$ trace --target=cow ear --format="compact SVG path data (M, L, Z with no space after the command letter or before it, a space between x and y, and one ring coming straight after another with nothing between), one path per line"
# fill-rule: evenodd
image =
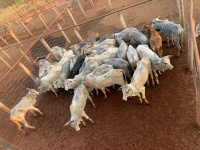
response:
M122 89L122 87L119 87L117 91L121 91Z
M30 90L30 88L26 88L26 91L29 92Z
M167 55L168 59L169 58L173 57L173 55Z

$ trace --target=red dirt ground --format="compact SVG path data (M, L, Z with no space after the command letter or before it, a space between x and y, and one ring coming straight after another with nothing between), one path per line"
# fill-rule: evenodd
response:
M174 67L173 70L166 71L159 77L160 85L153 88L146 88L146 97L150 104L149 106L143 105L138 105L139 101L138 97L129 98L127 102L122 100L122 92L115 89L110 88L112 92L108 93L108 97L105 101L101 92L98 96L94 95L93 100L97 107L95 110L88 101L85 111L96 123L92 124L86 121L87 125L85 128L81 126L81 130L77 132L69 126L65 127L62 126L70 119L70 113L69 108L73 94L60 89L58 98L51 92L46 92L38 97L37 107L44 112L45 116L34 117L28 113L27 120L30 124L39 127L35 130L27 129L28 137L18 131L17 127L11 122L9 126L4 125L4 128L0 128L0 134L5 129L8 133L0 136L4 139L26 150L89 150L93 149L98 150L124 150L128 149L149 150L196 150L200 149L200 131L197 127L196 123L195 94L194 82L192 73L187 70L187 46L184 45L180 58L171 57L171 63ZM176 4L174 0L162 1L164 0L154 0L150 2L122 12L128 27L135 27L140 28L143 23L147 22L160 15L164 18L171 20L178 20ZM82 25L80 33L85 36L85 38L89 37L92 33L97 32L101 35L120 31L121 27L116 16L112 15L103 19L98 20L92 23ZM176 47L167 48L164 41L163 47L164 51L164 55L176 55ZM120 4L121 0L116 0L111 3ZM121 3L128 3L133 0L128 0ZM9 115L6 115L5 121L9 119ZM95 1L100 5L100 0ZM5 123L1 119L1 124Z

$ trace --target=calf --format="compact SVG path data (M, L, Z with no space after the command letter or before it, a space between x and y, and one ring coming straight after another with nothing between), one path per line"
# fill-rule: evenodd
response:
M34 106L36 102L36 98L39 94L40 93L35 90L36 89L31 89L27 88L28 93L27 94L26 96L22 97L21 101L13 108L11 109L10 114L10 120L11 120L17 125L19 130L22 131L23 131L23 127L22 127L21 123L24 124L25 127L33 129L36 129L36 127L29 125L25 119L25 116L29 110L33 115L37 116L34 111L36 111L40 113L42 115L44 115L38 108L34 107Z
M126 101L128 97L137 96L138 96L140 100L140 104L142 104L142 100L143 98L146 104L150 104L149 103L146 99L145 94L145 88L144 84L147 82L149 73L151 72L151 65L150 61L148 57L144 57L137 63L137 67L134 73L130 84L123 85L121 88L122 88L123 97L122 99ZM141 92L141 96L140 94ZM142 98L141 97L142 95Z
M86 114L84 110L86 103L87 99L89 99L95 109L95 105L86 88L84 84L81 84L75 89L74 94L71 105L70 106L71 117L70 120L63 126L71 125L72 128L75 128L76 131L79 131L80 129L79 124L82 123L85 127L86 125L86 124L82 118L83 117L84 117L92 123L94 123L94 121Z
M162 57L163 52L162 47L162 39L158 32L154 29L151 29L150 25L146 24L145 23L144 28L146 28L150 37L149 36L150 40L150 48L160 57Z

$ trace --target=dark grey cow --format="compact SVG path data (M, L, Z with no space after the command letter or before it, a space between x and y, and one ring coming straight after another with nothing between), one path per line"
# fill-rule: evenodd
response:
M86 55L82 55L78 56L78 57L74 65L74 66L70 72L69 79L71 79L75 77L75 75L79 74L79 70L81 67L85 59Z
M130 43L135 49L138 45L143 44L149 45L149 40L142 32L135 28L127 28L127 29L120 31L122 32L116 33L114 34L114 38L116 39L120 39L124 41L125 42L130 42Z
M163 20L159 19L161 17L156 17L158 18L153 19L151 27L156 29L159 30L160 30L160 34L164 34L167 38L168 42L168 47L169 45L169 39L171 40L174 45L174 42L177 47L178 49L177 57L179 57L181 49L181 46L183 46L183 29L180 24L176 24L172 22L168 21L168 19Z
M102 64L108 64L112 66L113 66L114 69L122 69L127 77L130 78L131 78L132 74L131 76L131 70L128 62L125 60L121 58L112 58L110 59L104 60Z

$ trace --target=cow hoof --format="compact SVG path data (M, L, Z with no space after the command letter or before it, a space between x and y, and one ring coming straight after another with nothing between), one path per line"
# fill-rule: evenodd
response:
M155 87L155 84L152 84L152 87Z
M37 127L33 128L36 130L39 128Z
M91 121L92 124L94 124L94 121Z
M179 58L179 55L177 55L176 58Z

